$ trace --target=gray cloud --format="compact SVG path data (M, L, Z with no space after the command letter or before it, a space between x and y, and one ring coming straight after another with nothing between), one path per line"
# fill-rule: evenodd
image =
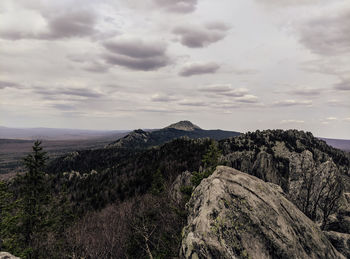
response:
M120 55L115 55L109 54L104 56L107 62L114 65L118 65L126 67L130 69L135 70L149 71L156 70L169 64L169 62L168 58L164 57L157 57L141 59L137 59L124 56Z
M0 89L11 88L22 88L22 86L16 83L12 82L4 81L0 81Z
M350 53L350 8L344 11L343 10L336 12L330 11L321 17L315 18L307 22L302 26L300 31L301 35L301 43L315 53L323 55L338 55L348 53Z
M189 13L195 11L197 4L197 0L154 0L155 3L160 7L166 10L166 11L178 13Z
M299 89L291 90L290 93L294 95L307 96L316 96L320 95L323 90L324 89L309 89L305 88L303 89Z
M187 77L195 75L206 74L213 74L217 72L220 67L221 66L213 62L209 62L211 63L195 63L187 66L182 69L179 74L180 75L184 77Z
M278 101L273 103L273 106L282 107L300 106L312 106L312 101L310 100L281 100L283 101Z
M204 92L213 93L217 95L232 97L243 97L248 95L246 94L250 91L248 89L244 88L233 88L231 84L221 84L217 85L211 85L199 88L199 91Z
M156 102L172 102L178 100L178 98L172 96L167 94L168 95L162 94L156 94L152 96L151 101Z
M223 93L230 92L232 90L232 86L229 84L223 84L221 85L211 85L203 87L202 87L198 90L204 92Z
M235 101L243 103L258 103L258 97L253 95L244 95L244 96L236 98Z
M185 100L183 101L178 104L185 106L189 106L200 107L207 106L209 105L202 101L191 101Z
M87 98L100 98L104 96L103 94L87 88L65 88L47 89L43 88L39 87L41 88L36 88L35 87L34 92L43 96L46 98L53 100L60 99L62 99L62 96L73 96Z
M97 14L89 10L81 9L70 11L58 12L58 14L49 14L51 15L43 14L40 18L44 18L47 26L47 28L40 31L35 32L34 30L28 31L19 30L13 29L9 31L5 31L1 32L0 37L7 39L13 40L28 39L39 39L46 40L66 38L92 36L98 32L95 28L95 25L97 21Z
M93 34L96 32L94 26L96 22L96 14L90 11L84 10L80 10L76 11L67 12L56 16L49 20L49 24L50 32L46 37L53 38L60 38L79 37L88 36Z
M190 48L202 48L221 40L227 35L228 26L224 24L219 22L214 23L208 24L205 26L188 26L190 25L176 27L173 31L174 34L179 35L181 43L186 46Z
M134 58L148 58L156 56L160 56L164 55L166 48L165 44L159 43L145 43L141 40L137 39L130 39L132 40L127 40L116 42L111 41L104 44L105 47L112 52L127 56Z
M108 71L109 69L109 67L105 64L104 64L97 62L93 62L89 64L87 64L87 65L83 67L83 69L89 72L100 73L104 73Z
M133 70L138 70L147 71L156 70L162 67L169 65L171 62L170 58L166 55L166 44L159 42L145 42L141 40L135 39L130 39L128 40L123 40L111 42L107 42L103 45L109 52L103 56L107 62L114 65L118 65L126 67Z
M68 104L54 104L50 106L54 107L53 108L64 111L69 111L76 110L76 107L72 105Z
M343 81L339 83L334 86L334 89L342 91L350 91L350 80L343 80Z

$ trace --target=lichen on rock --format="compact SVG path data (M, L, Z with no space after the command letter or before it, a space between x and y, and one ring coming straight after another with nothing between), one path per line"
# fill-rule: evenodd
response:
M182 245L180 251L180 258L287 258L344 258L341 254L335 249L317 225L307 217L293 204L285 197L280 187L234 169L220 165L213 174L202 182L195 190L187 206L189 214L187 224L183 231Z

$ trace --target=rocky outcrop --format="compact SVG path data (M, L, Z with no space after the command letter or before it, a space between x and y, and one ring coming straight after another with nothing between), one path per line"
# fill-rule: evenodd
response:
M114 142L113 142L106 146L107 148L116 147L127 147L142 148L147 145L148 140L149 141L151 133L145 131L141 129L137 129L139 130L135 130L124 137Z
M183 230L183 237L180 252L180 258L287 258L344 258L332 245L316 224L307 217L293 204L285 197L280 187L274 184L265 182L255 177L228 167L219 166L209 178L203 180L199 186L195 189L187 206L189 214L187 226Z
M336 214L341 205L340 201L345 199L342 192L350 190L350 184L346 185L350 180L346 178L349 173L349 160L342 151L333 149L321 141L313 137L311 133L306 133L295 131L280 131L276 130L251 133L232 139L223 141L221 144L223 151L222 161L224 164L246 173L253 175L265 181L277 184L281 187L291 201L305 214L314 221L326 228L328 224L328 220L332 214Z
M10 254L11 253L4 252L0 252L0 259L21 259L18 257L16 257Z
M340 233L332 231L328 231L330 232L324 232L327 237L335 248L340 252L347 258L350 258L350 234Z
M191 180L192 174L188 171L186 171L179 175L178 176L172 184L170 188L170 192L169 192L171 197L174 202L180 204L182 201L184 197L184 188L191 188L192 190L192 185Z

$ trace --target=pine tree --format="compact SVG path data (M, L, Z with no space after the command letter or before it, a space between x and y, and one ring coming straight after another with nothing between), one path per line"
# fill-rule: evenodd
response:
M45 163L47 159L46 153L41 146L41 141L36 141L32 148L32 153L28 155L24 160L27 171L22 180L22 188L21 192L23 208L22 223L22 232L25 246L27 251L28 251L27 258L35 258L35 247L38 246L38 242L34 243L37 238L43 231L47 214L45 206L48 203L49 197L47 185L47 180L44 173Z
M152 178L151 193L154 195L158 195L162 193L164 191L165 187L165 181L162 173L159 168L158 170L153 173Z
M211 140L211 142L207 151L203 156L202 161L203 169L198 172L193 172L193 177L192 175L191 181L194 187L198 186L204 178L206 178L210 176L214 171L219 163L221 152L218 146L218 144L215 140Z
M202 161L203 165L205 169L210 171L214 171L219 162L219 157L220 159L221 152L219 149L218 144L216 141L212 140L207 152L204 155Z

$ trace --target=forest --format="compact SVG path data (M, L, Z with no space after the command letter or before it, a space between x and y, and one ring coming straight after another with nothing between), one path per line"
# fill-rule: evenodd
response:
M214 171L217 165L226 165L256 176L264 180L279 184L293 202L312 220L322 222L322 229L333 227L329 222L329 216L340 210L341 195L348 185L347 179L350 165L349 154L331 147L321 140L314 138L311 133L296 131L258 131L247 133L236 137L217 141L208 138L200 139L192 139L184 137L156 146L144 149L129 149L121 147L111 147L92 150L82 150L69 153L48 163L47 155L39 140L34 143L31 153L26 156L23 161L26 172L6 182L0 182L0 248L22 258L166 258L177 257L181 243L181 232L187 221L186 203L197 186ZM294 163L290 154L307 154L311 153L313 166L301 173L301 189L295 197L289 192L291 172ZM331 171L324 185L319 184L318 167L330 159L335 162L339 171ZM180 196L173 195L176 191L174 183L187 171L191 180L179 186ZM268 159L270 167L266 168L262 159ZM283 145L283 151L277 148Z

